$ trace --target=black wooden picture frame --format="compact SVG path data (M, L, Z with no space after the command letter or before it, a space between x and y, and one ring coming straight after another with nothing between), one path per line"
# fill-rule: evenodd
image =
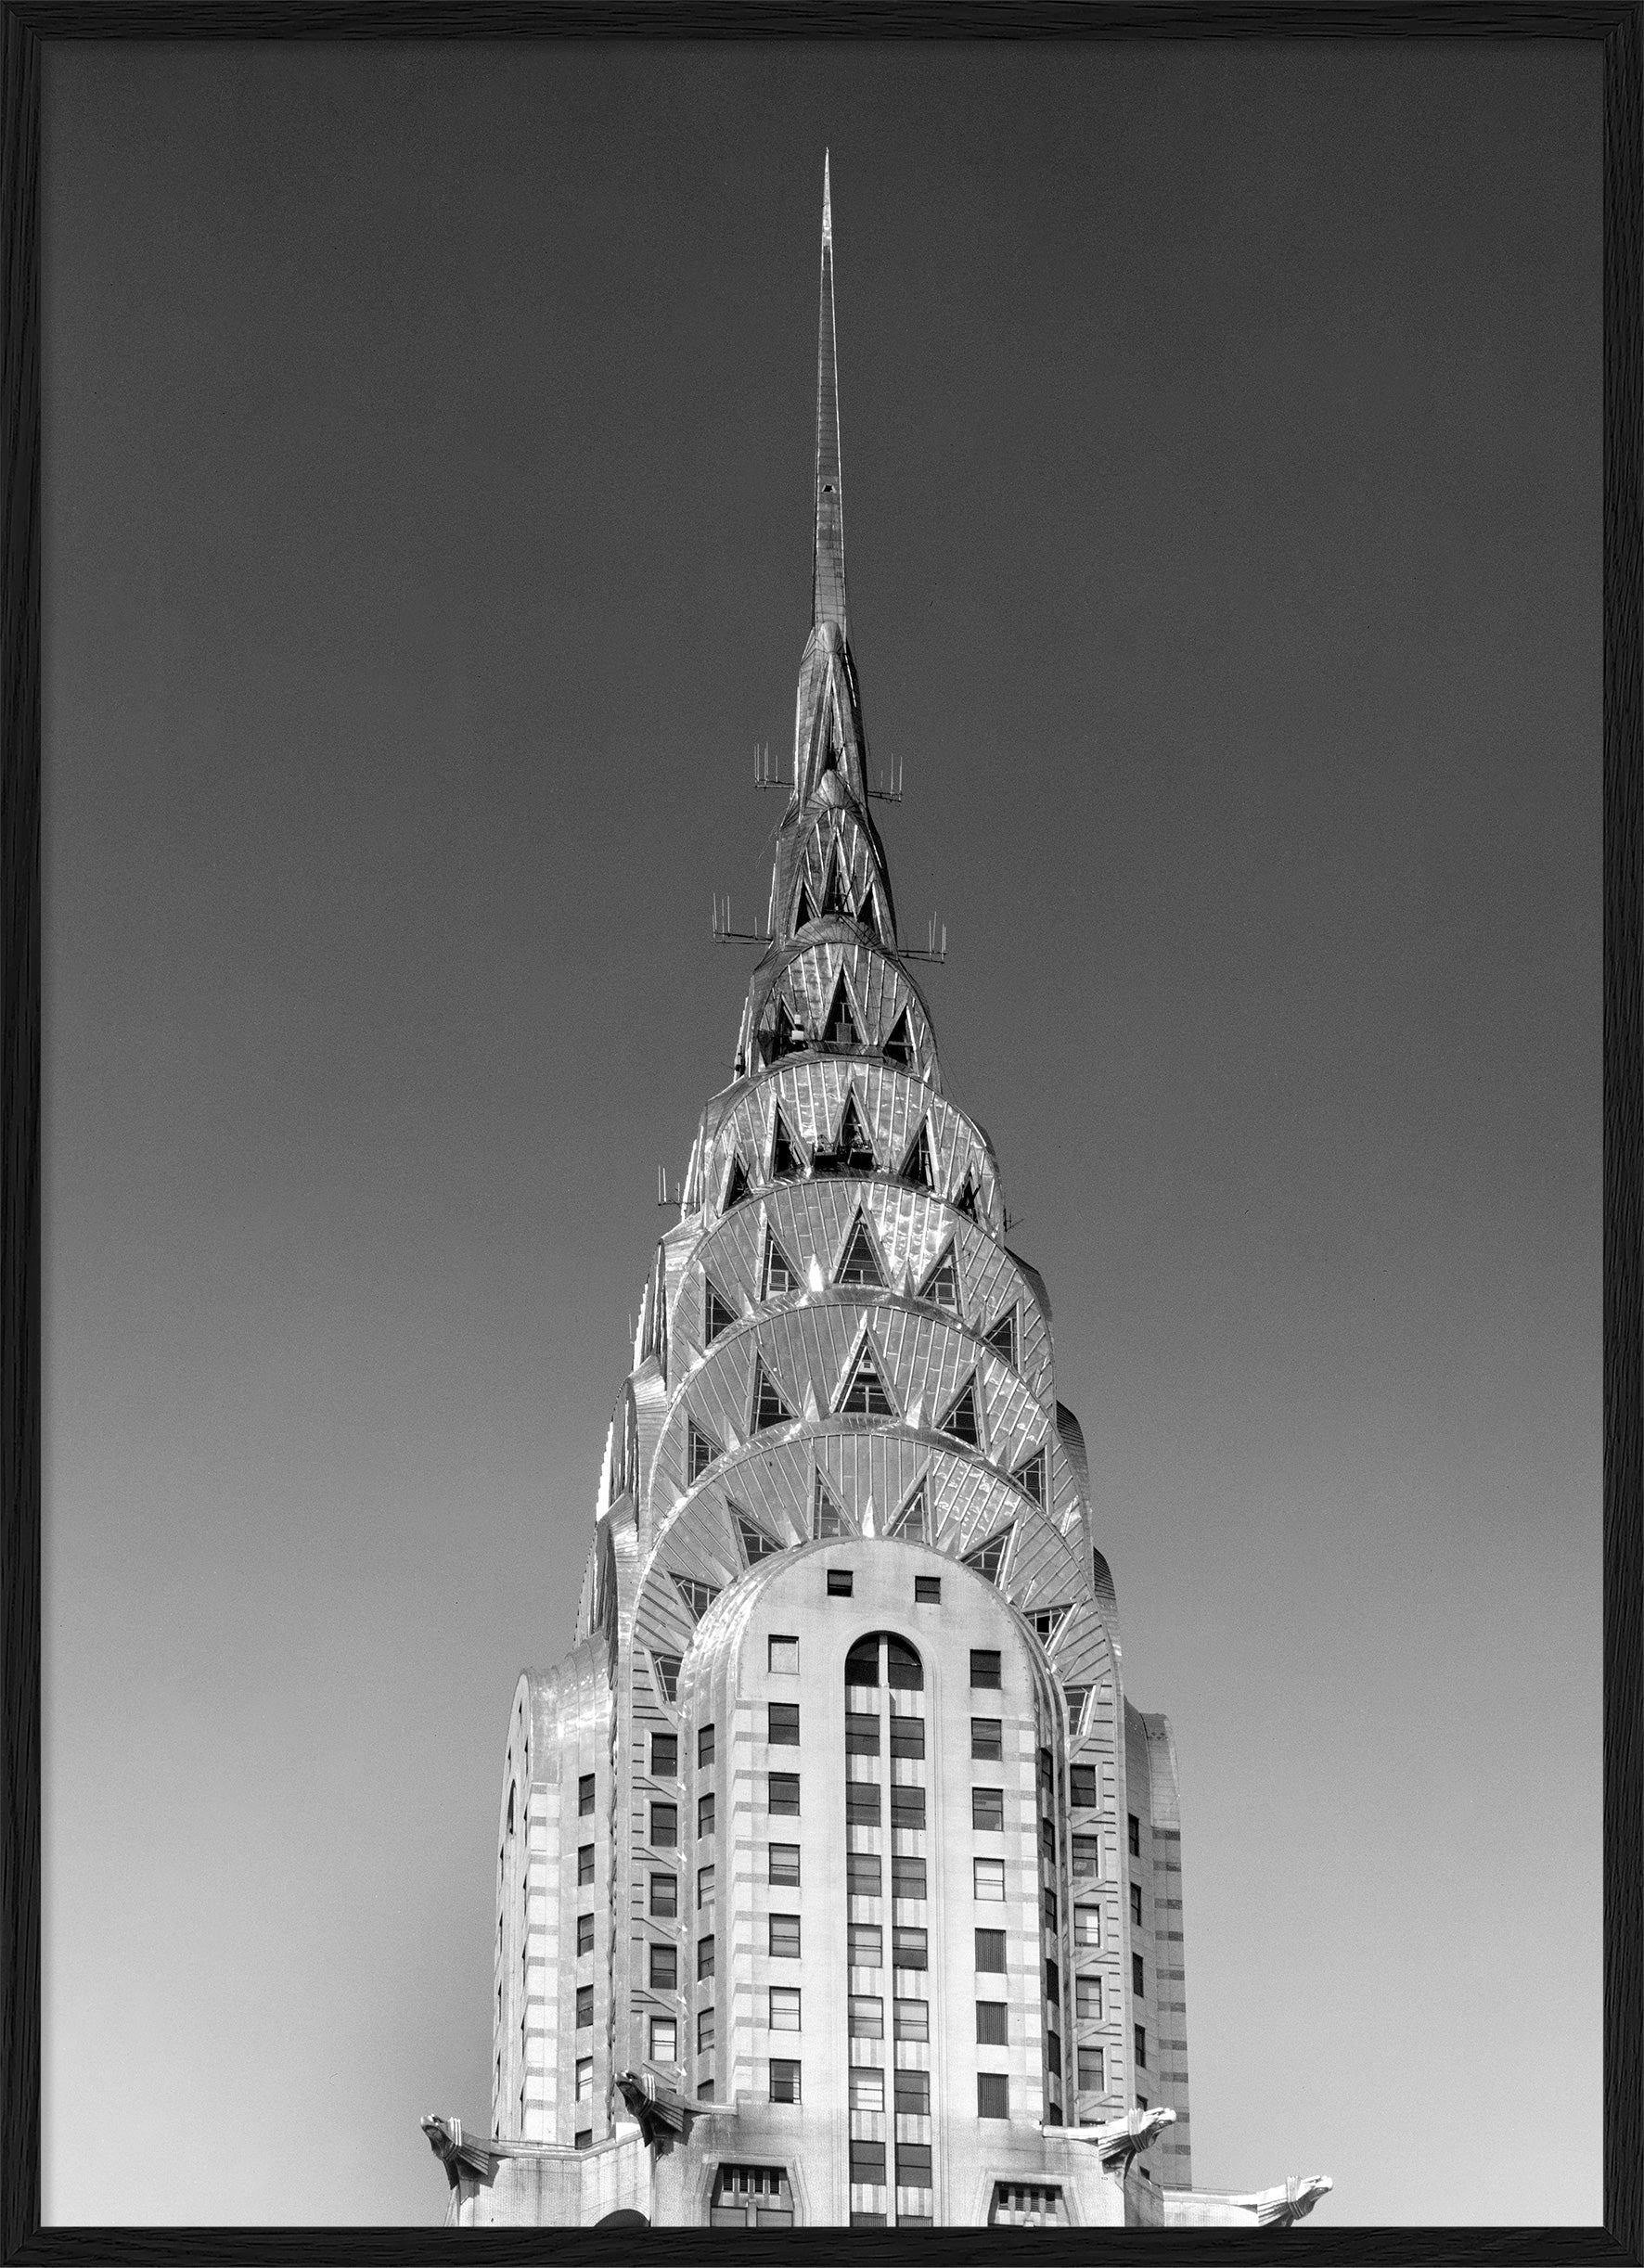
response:
M725 2248L718 2231L41 2227L41 43L51 39L661 38L1594 39L1603 44L1604 2161L1602 2225L1587 2228L1341 2227L1231 2233L751 2231L736 2247L751 2262L907 2256L957 2264L1006 2252L1058 2261L1100 2249L1105 2257L1178 2261L1281 2259L1296 2268L1327 2262L1644 2262L1644 1686L1640 1682L1642 926L1644 830L1644 0L9 0L0 31L0 823L4 823L4 1189L0 1189L0 1610L4 1617L4 1809L0 1809L0 2262L708 2259ZM1550 2103L1542 2117L1547 2149L1561 2148L1561 2114Z

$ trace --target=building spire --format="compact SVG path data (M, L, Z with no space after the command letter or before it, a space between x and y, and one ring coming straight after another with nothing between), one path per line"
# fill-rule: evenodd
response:
M829 160L826 153L820 274L813 627L833 621L845 631L846 609L833 273Z

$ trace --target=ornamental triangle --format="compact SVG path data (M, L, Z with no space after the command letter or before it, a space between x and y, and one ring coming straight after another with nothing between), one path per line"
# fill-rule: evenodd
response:
M913 1049L909 1031L908 1011L905 1008L898 1017L883 1044L882 1052L887 1059L904 1068L911 1068L914 1060Z
M1047 1497L1047 1459L1045 1448L1041 1446L1011 1476L1016 1484L1038 1505L1045 1507Z
M873 887L870 882L856 910L856 918L859 924L867 928L877 937L880 934L875 905Z
M839 1285L884 1288L884 1279L866 1220L859 1211L834 1275L834 1281Z
M1065 1603L1047 1608L1041 1608L1031 1610L1028 1618L1042 1645L1048 1648L1071 1611L1070 1604Z
M842 969L837 980L832 1001L823 1031L823 1044L834 1048L854 1048L861 1046L860 1031L852 1011Z
M739 1153L734 1151L727 1173L720 1211L726 1213L748 1196L750 1185Z
M841 1505L817 1467L815 1479L813 1511L813 1536L816 1541L841 1537L854 1532L846 1519Z
M973 1373L938 1423L937 1429L971 1448L981 1448L981 1433L975 1377Z
M769 1179L773 1180L799 1178L803 1173L803 1159L794 1141L780 1105L776 1109L771 1148Z
M971 1569L990 1582L996 1583L1012 1531L1008 1526L987 1540L984 1544L962 1557L961 1564Z
M935 1184L926 1124L922 1121L917 1134L898 1171L898 1179L912 1185L934 1191Z
M959 1286L954 1246L950 1240L928 1274L918 1296L927 1301L941 1304L957 1315L960 1310Z
M816 917L805 881L802 878L794 912L793 928L795 933L810 925Z
M973 1221L977 1220L977 1201L972 1173L968 1170L958 1189L951 1200L956 1209L966 1215Z
M768 1300L796 1292L802 1288L799 1275L772 1231L767 1226L762 1275L762 1298Z
M676 1575L674 1580L694 1620L700 1621L719 1595L719 1588L697 1578Z
M687 1419L687 1485L694 1485L720 1454L719 1445L691 1418Z
M750 1567L785 1548L739 1507L732 1506L731 1509L744 1560Z
M985 1333L985 1343L995 1350L1013 1367L1018 1366L1017 1321L1016 1309L1012 1307L1007 1310Z
M929 1509L926 1483L920 1480L893 1520L887 1531L888 1538L931 1542Z
M893 1416L896 1414L869 1334L866 1334L834 1404L835 1413L871 1416Z
M706 1343L712 1345L715 1339L733 1326L739 1318L730 1304L724 1297L711 1278L704 1278L705 1296L704 1330Z
M755 1354L751 1404L751 1434L793 1420L794 1413L777 1385L762 1356Z
M837 841L829 852L826 874L820 916L824 918L847 915L849 911L841 881Z
M874 1172L877 1169L877 1159L858 1109L854 1093L854 1089L848 1091L834 1147L840 1170L849 1172Z

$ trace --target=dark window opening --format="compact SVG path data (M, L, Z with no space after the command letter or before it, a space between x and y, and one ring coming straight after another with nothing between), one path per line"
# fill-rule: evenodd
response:
M767 1300L784 1296L800 1289L800 1278L775 1237L767 1231L762 1282L763 1288L762 1296Z
M880 1786L876 1782L851 1780L846 1783L846 1817L848 1826L877 1826L880 1824L881 1811Z
M970 1685L973 1689L1001 1689L1001 1655L997 1650L971 1649L970 1654Z
M591 1814L596 1809L596 1775L590 1774L580 1775L578 1785L578 1815Z
M978 2117L1008 2119L1009 2114L1008 2076L1002 2074L980 2073L978 2077Z
M941 1578L932 1576L915 1576L915 1603L941 1603Z
M853 1595L854 1579L853 1570L846 1569L829 1569L827 1573L827 1595L848 1597Z
M914 1054L910 1036L908 1013L905 1007L898 1017L884 1043L882 1052L887 1059L904 1068L912 1068ZM928 1178L924 1185L933 1185ZM908 1178L905 1171L903 1178Z
M649 1911L652 1917L660 1919L674 1919L677 1913L677 1880L672 1873L652 1873L649 1877ZM591 1933L588 1950L592 1950ZM579 1952L584 1950L579 1941Z
M652 1943L649 1949L649 1982L651 1990L674 1992L677 1985L677 1954L675 1946Z
M893 1758L922 1760L926 1754L926 1733L925 1721L921 1716L893 1715L891 1722L891 1736L890 1751Z
M707 1343L711 1344L721 1335L731 1328L739 1319L733 1308L711 1279L704 1279L704 1334Z
M954 1249L951 1242L943 1251L931 1268L919 1290L919 1297L926 1301L940 1304L957 1314L960 1308L959 1284Z
M798 1775L772 1773L768 1775L768 1810L774 1815L798 1815L800 1812L800 1778Z
M1127 1814L1128 1849L1131 1855L1140 1855L1139 1820L1137 1814Z
M1047 1462L1045 1450L1042 1446L1018 1468L1013 1477L1018 1486L1037 1504L1043 1506L1047 1501Z
M977 1449L981 1444L981 1432L975 1380L971 1377L938 1422L937 1429L966 1446Z
M711 1764L715 1758L715 1727L710 1723L700 1728L697 1744L697 1761L699 1768Z
M1006 1932L1002 1930L976 1928L975 1933L975 1968L980 1973L1003 1973L1006 1968Z
M853 1090L847 1096L833 1149L841 1171L849 1173L871 1173L877 1171L877 1158L870 1139L864 1126Z
M922 1690L924 1682L922 1665L919 1656L913 1647L894 1635L888 1635L886 1641L887 1683L893 1690Z
M842 970L837 981L832 1001L823 1031L823 1044L831 1049L857 1049L862 1045L860 1031L851 1007Z
M800 1745L800 1712L798 1703L774 1703L767 1704L767 1741L769 1745Z
M835 1275L835 1282L841 1286L883 1288L884 1279L866 1222L858 1215Z
M881 1857L878 1852L849 1852L847 1856L847 1894L854 1897L879 1898L882 1892Z
M865 1339L836 1406L838 1414L853 1414L872 1416L893 1416L895 1412L870 1340Z
M989 2001L979 2001L975 2004L977 2044L1008 2045L1008 2004Z
M671 1803L655 1802L650 1805L650 1841L654 1848L673 1848L677 1846L677 1807Z
M756 1432L793 1420L794 1413L776 1384L762 1356L755 1355L751 1430Z
M726 1181L721 1205L721 1212L727 1212L749 1195L750 1185L739 1153L733 1152Z
M1007 1528L964 1557L961 1563L979 1574L986 1581L996 1584L1011 1532L1010 1529Z
M719 1594L719 1588L697 1578L675 1575L674 1581L694 1620L699 1621Z
M925 1901L927 1895L927 1862L922 1855L894 1855L893 1859L893 1895L895 1900Z
M1019 1366L1017 1313L1013 1306L1005 1312L985 1334L985 1342L997 1352L1013 1367Z
M877 1714L848 1711L846 1718L846 1754L880 1755L881 1748L880 1721Z
M1143 1956L1138 1954L1132 1954L1132 1977L1133 1992L1138 1996L1145 1996L1145 1968Z
M893 1521L887 1532L891 1539L931 1541L927 1490L922 1480L917 1486ZM921 1595L918 1585L935 1582L939 1597L940 1578L919 1577L916 1579L916 1601Z
M818 1469L816 1474L813 1514L813 1535L816 1540L827 1540L844 1536L854 1532L844 1516L842 1508Z
M1002 1720L974 1717L970 1720L971 1736L971 1756L974 1761L1002 1762ZM972 1685L976 1685L974 1655L972 1660Z
M687 1482L693 1484L704 1474L719 1454L717 1446L693 1419L687 1418Z
M1095 1766L1073 1764L1069 1771L1071 1802L1074 1808L1095 1808L1097 1801L1097 1775Z
M1003 1788L972 1787L972 1826L976 1831L1003 1832L1004 1823Z
M769 1178L773 1181L802 1177L803 1171L803 1159L790 1132L784 1113L779 1106L776 1111L772 1140Z
M896 2116L927 2117L931 2115L930 2075L929 2071L899 2069L894 2073L894 2111Z
M751 1567L768 1556L778 1553L783 1547L746 1515L733 1507L735 1521L745 1561Z

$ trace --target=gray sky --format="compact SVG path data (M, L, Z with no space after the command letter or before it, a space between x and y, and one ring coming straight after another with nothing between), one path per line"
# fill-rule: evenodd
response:
M46 53L46 2215L55 2221L437 2221L445 2193L417 2116L485 2117L496 1790L514 1674L567 1646L629 1318L702 1099L727 1078L747 967L708 939L710 893L763 911L777 800L751 791L753 741L786 750L808 606L816 249L823 146L832 146L847 560L867 730L908 784L884 826L905 936L942 915L953 951L929 985L949 1083L996 1139L1021 1249L1049 1279L1062 1395L1083 1420L1135 1700L1171 1713L1180 1746L1195 2178L1214 2186L1332 2172L1323 2222L1593 2222L1599 2207L1599 59L1586 46L1419 43L1065 47L48 46Z

